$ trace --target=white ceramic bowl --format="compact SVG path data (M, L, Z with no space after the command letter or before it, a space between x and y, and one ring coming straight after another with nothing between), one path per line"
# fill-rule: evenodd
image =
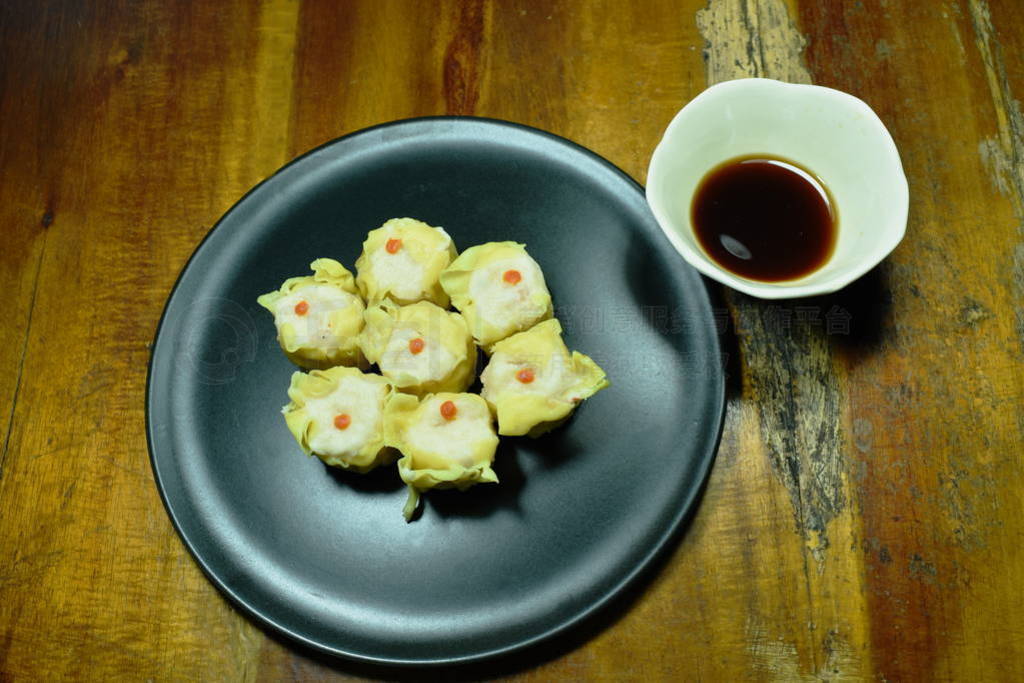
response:
M905 234L908 207L908 186L895 144L879 117L862 100L834 89L754 78L723 82L709 88L688 103L674 118L654 151L648 170L646 198L661 228L684 259L707 276L747 294L766 299L791 298L823 294L840 289L871 269L893 250ZM745 278L722 268L707 255L696 241L690 219L691 202L699 182L714 166L736 157L761 154L790 160L814 173L829 189L838 217L837 241L831 258L820 268L801 278L780 282L762 282Z

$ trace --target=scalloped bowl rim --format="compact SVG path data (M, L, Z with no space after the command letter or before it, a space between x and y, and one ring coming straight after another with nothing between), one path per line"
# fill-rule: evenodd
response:
M796 298L831 293L844 287L868 272L895 249L905 235L909 204L909 187L894 140L875 112L862 100L845 92L822 86L790 83L764 78L745 78L721 82L706 89L690 101L673 117L652 155L647 174L646 193L648 203L660 227L678 253L692 266L706 276L741 292L764 299ZM701 250L686 242L678 232L693 233L688 219L682 227L671 219L659 183L671 162L672 149L684 143L691 132L687 130L695 113L708 106L717 106L721 100L734 101L751 93L766 93L769 89L783 93L784 97L804 98L811 97L830 104L832 113L838 112L850 118L861 116L870 125L883 154L887 180L895 183L893 189L895 194L882 229L878 231L872 248L856 258L855 262L825 279L808 282L820 269L802 278L781 282L762 282L741 277L719 266ZM712 168L712 164L703 169L704 174Z

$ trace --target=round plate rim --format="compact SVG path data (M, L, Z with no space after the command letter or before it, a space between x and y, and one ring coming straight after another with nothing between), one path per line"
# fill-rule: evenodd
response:
M551 139L589 157L622 178L632 188L644 197L644 187L615 164L593 151L567 138L529 125L488 117L442 115L398 119L359 129L325 142L292 159L244 193L215 223L199 242L182 267L167 297L151 343L147 369L145 397L145 422L148 454L154 478L162 503L178 536L207 579L246 616L300 644L326 654L371 665L408 667L465 665L493 659L524 650L564 634L603 610L641 577L676 539L685 520L691 514L705 485L721 441L726 409L724 368L716 364L707 379L715 385L710 393L715 400L714 437L696 465L698 476L686 497L676 508L670 524L634 567L589 606L545 631L502 647L485 650L468 655L433 659L420 659L372 656L348 650L308 637L262 613L230 588L200 555L191 539L181 525L166 491L157 460L151 413L153 397L153 374L158 345L172 303L181 283L194 260L217 230L252 195L294 165L346 140L382 129L422 123L455 123L466 122L512 128L526 133ZM695 270L681 259L678 265L699 288L694 288L708 309L713 307L705 279ZM718 334L712 329L709 337L712 357L721 358L721 346Z

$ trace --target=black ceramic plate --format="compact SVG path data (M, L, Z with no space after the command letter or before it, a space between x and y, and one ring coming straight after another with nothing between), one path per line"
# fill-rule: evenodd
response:
M147 398L147 429L154 473L167 509L184 542L213 582L255 619L317 649L363 660L386 663L452 663L481 659L527 646L575 625L624 589L672 539L700 490L717 448L724 408L724 382L712 313L701 277L677 256L649 213L641 187L602 158L564 139L519 125L474 118L429 118L390 123L349 135L302 156L254 189L227 213L196 250L169 298L152 352ZM503 439L495 465L501 484L429 494L421 519L408 525L400 514L406 493L393 468L363 476L339 473L302 454L279 415L293 368L277 347L272 319L255 301L290 276L306 274L311 260L329 255L352 269L366 231L401 215L444 226L460 249L488 241L523 241L544 270L569 346L591 355L607 372L613 385L586 402L564 427L538 440Z

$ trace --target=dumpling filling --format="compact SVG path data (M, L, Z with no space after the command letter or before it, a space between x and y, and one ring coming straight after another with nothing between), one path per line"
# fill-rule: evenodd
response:
M465 390L473 380L476 366L476 350L464 319L457 313L445 311L428 301L400 307L387 301L369 308L365 315L366 325L360 338L360 343L364 353L370 361L379 365L382 374L394 383L400 390L421 395L442 391L457 392Z
M279 331L285 326L291 326L291 338L296 346L320 348L325 354L335 353L351 336L340 335L336 329L335 314L340 312L347 318L352 316L345 315L350 307L361 315L363 306L358 296L328 285L315 284L301 287L280 298L274 307L275 323Z
M512 242L500 242L474 246L467 250L441 274L441 284L451 298L453 303L465 316L476 342L489 351L493 344L515 333L528 329L538 322L552 316L551 298L540 267L527 253L523 245Z
M498 478L491 468L498 442L491 413L485 401L479 395L464 393L441 393L428 396L421 401L410 395L398 394L388 403L386 418L386 443L402 452L398 465L400 476L409 488L409 497L403 512L407 520L411 519L419 500L419 492L433 488L456 488L463 490L477 483L496 482Z
M425 269L423 264L414 259L404 242L393 253L385 249L377 249L369 255L369 267L376 279L376 285L382 289L386 289L391 298L401 302L414 302L424 298Z
M288 427L304 451L317 456L327 464L364 472L394 460L396 456L384 443L384 409L393 392L391 384L380 376L361 372L353 368L336 367L325 371L313 371L308 374L298 372L293 375L288 394L291 402L282 410Z
M445 308L449 305L449 298L439 284L440 274L457 255L453 241L442 227L434 227L412 218L396 218L369 232L363 246L363 250L356 262L357 275L356 280L359 290L371 304L388 299L400 304L409 304L421 301L429 301Z
M358 336L363 326L364 305L357 292L351 273L337 262L330 259L319 259L310 264L315 275L288 279L278 291L259 296L257 302L274 314L279 343L290 360L305 368L324 368L336 365L354 366L366 364L358 343Z
M553 428L569 417L578 403L609 385L603 370L587 356L578 352L569 352L561 337L561 326L555 318L538 324L528 331L517 334L495 344L489 363L481 374L482 387L481 395L495 411L498 421L498 433L502 435L522 435L537 436Z

